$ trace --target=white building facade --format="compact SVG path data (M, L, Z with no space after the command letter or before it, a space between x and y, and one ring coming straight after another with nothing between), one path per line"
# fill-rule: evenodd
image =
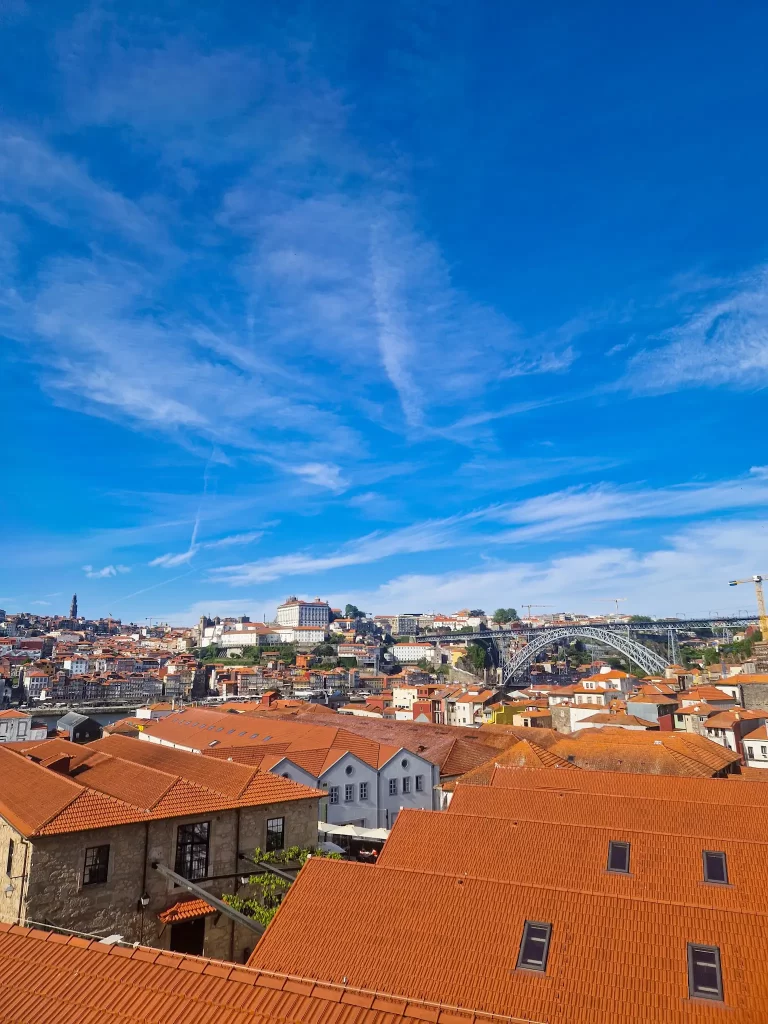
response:
M47 729L45 725L33 722L31 716L13 709L0 712L0 743L6 743L28 741L41 741L47 739Z
M768 769L768 731L764 725L750 734L743 740L744 758L745 763L748 767Z
M415 643L407 643L395 644L392 648L392 652L394 660L402 664L415 664L423 660L434 664L435 660L435 649L433 645L429 643Z
M400 810L406 808L431 810L439 809L435 789L439 781L438 766L402 748L379 768L374 768L351 752L342 753L337 760L316 776L285 757L271 767L272 772L305 784L325 789L327 795L325 813L327 823L342 825L350 824L368 828L391 828Z
M289 598L277 608L277 623L281 626L306 627L310 626L327 628L330 621L330 607L327 602L323 601L318 597L314 601L308 602L302 601L294 596Z

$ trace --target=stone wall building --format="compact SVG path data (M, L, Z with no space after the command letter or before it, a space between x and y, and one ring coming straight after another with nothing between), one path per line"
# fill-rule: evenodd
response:
M113 735L85 747L57 739L19 749L0 748L3 788L0 797L0 868L3 872L0 921L58 927L103 936L119 934L127 941L242 961L255 944L257 933L231 920L159 873L152 865L163 864L218 897L227 893L248 896L251 890L240 882L253 867L246 859L257 849L316 846L319 791L244 765L221 762Z

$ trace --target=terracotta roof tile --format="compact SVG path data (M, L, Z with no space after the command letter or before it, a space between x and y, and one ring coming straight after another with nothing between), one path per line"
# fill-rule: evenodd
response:
M566 785L562 790L504 789L493 786L468 786L459 784L446 813L536 821L557 822L606 828L620 828L677 835L723 838L768 843L768 821L762 813L745 813L745 808L735 802L714 804L623 796L619 799L609 799L607 794L572 791ZM733 786L722 780L721 785L728 791L737 791L752 783Z
M110 737L86 747L90 758L69 769L69 776L46 768L20 753L0 746L0 770L4 783L0 796L0 814L25 835L43 834L48 835L147 820L153 820L231 808L318 798L322 792L286 779L239 765L209 762L198 755L158 748L162 757L158 759L148 742L122 737ZM144 762L144 748L149 749L149 760L173 766L174 773L147 766ZM207 764L213 769L208 787L197 781ZM120 749L120 758L105 752Z
M216 909L203 899L199 898L178 901L164 911L158 914L158 918L165 924L176 923L217 913Z
M415 996L406 1001L377 990L365 991L338 983L318 984L315 980L142 947L131 949L0 924L0 968L14 983L0 986L0 1021L29 1024L180 1024L403 1024L412 1019L435 1020L440 1024L528 1024L520 1019L506 1015L492 1018L477 1011L420 1001Z
M421 999L473 1006L489 1013L511 1013L537 1021L566 1021L570 1024L688 1024L728 1020L736 1024L749 1024L766 1019L768 1008L768 914L695 907L678 908L660 899L641 899L357 864L313 859L306 864L252 955L249 964L256 969L299 971L323 984L345 976L353 987L382 989L405 1000L416 993ZM720 949L726 1007L688 999L687 942L716 945ZM525 920L553 924L546 973L515 969ZM318 942L297 942L298 935L317 935Z
M643 899L663 898L675 904L760 912L764 910L764 880L768 851L765 844L721 838L707 839L637 830L630 824L608 828L595 825L502 818L484 818L473 815L404 809L399 814L375 867L557 888ZM726 854L730 885L703 884L702 851L713 848ZM630 874L624 875L606 871L610 840L630 843ZM675 881L670 887L665 884L669 878Z
M530 770L501 766L492 775L491 783L495 788L567 790L595 794L622 799L626 797L708 804L722 804L746 807L768 807L768 794L761 787L749 786L740 787L740 792L735 793L725 779L707 779L649 774L636 776L618 772L586 771L565 775L559 770Z

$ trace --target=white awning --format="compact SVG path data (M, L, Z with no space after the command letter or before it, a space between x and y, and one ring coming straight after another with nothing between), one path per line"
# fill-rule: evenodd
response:
M345 835L356 838L382 841L387 839L391 831L384 828L371 829L353 825L336 825L326 822L318 822L318 830L323 833L338 835Z

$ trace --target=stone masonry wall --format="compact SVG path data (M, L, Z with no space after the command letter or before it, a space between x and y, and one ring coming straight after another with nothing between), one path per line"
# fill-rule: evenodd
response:
M24 885L31 847L20 833L0 817L0 923L18 923L23 911ZM9 845L12 840L14 844L14 851L9 873L5 871L8 866ZM11 891L5 892L10 885Z
M239 885L239 876L248 876L251 865L237 858L239 851L250 855L256 847L265 848L267 819L285 817L285 845L314 846L317 841L318 800L304 800L266 806L206 814L33 839L28 860L29 883L23 913L24 919L95 934L121 934L125 940L168 948L172 931L158 920L157 914L189 894L150 867L154 860L174 869L177 831L181 823L211 821L208 876L233 876L197 883L216 896L226 893L248 894L248 888ZM257 934L239 925L233 932L233 922L222 914L206 917L205 955L224 959L239 958L257 942ZM111 846L107 883L82 886L86 848L105 844ZM0 890L0 921L16 920L19 916L18 901L6 902ZM0 869L4 868L11 828L0 820ZM20 873L23 869L23 840L19 836L14 860ZM138 901L144 892L150 897L150 904L142 913Z
M741 690L743 699L742 702L744 707L749 710L762 710L768 708L768 684L758 683L749 683L741 685Z
M571 733L570 714L570 708L558 705L551 706L552 724L552 728L558 732L563 733Z

